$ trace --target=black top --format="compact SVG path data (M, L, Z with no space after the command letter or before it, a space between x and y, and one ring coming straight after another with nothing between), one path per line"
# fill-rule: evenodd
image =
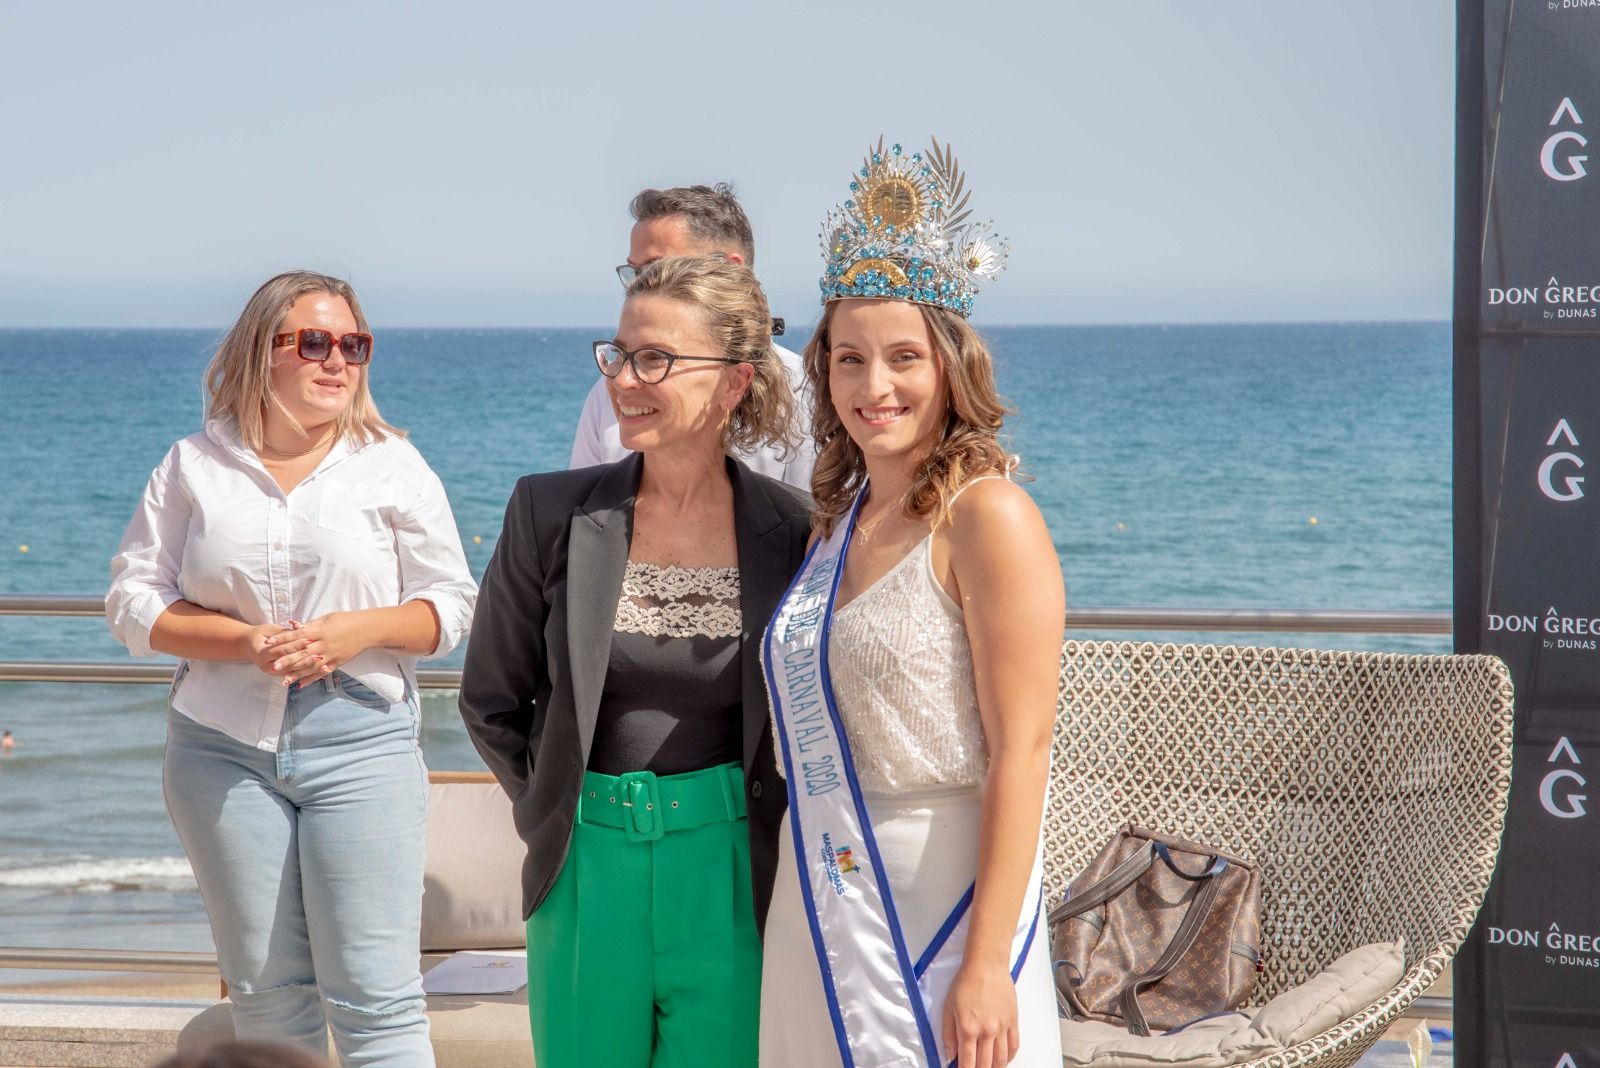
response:
M611 655L588 765L589 770L609 775L642 770L661 775L687 773L740 760L742 693L739 637L654 636L617 630L613 635Z

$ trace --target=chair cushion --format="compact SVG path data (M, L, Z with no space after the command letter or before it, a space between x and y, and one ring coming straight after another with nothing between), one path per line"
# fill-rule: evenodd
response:
M521 910L521 871L526 849L515 830L510 801L495 783L430 784L421 937L423 951L523 947L526 935Z
M1156 1066L1181 1064L1195 1068L1224 1068L1268 1055L1281 1047L1278 1043L1251 1029L1249 1016L1241 1014L1229 1014L1193 1023L1175 1034L1132 1036L1122 1027L1098 1021L1063 1021L1061 1027L1064 1065L1098 1068L1152 1068Z
M1351 1018L1393 988L1404 974L1404 948L1402 940L1391 943L1375 943L1360 947L1342 956L1307 982L1282 993L1254 1012L1251 1027L1286 1048L1309 1039Z
M1347 953L1301 986L1291 988L1257 1009L1219 1015L1166 1034L1143 1037L1130 1035L1122 1027L1097 1021L1063 1021L1061 1027L1064 1065L1088 1068L1149 1068L1180 1063L1193 1068L1227 1068L1304 1042L1350 1018L1397 985L1404 971L1403 942L1369 944Z

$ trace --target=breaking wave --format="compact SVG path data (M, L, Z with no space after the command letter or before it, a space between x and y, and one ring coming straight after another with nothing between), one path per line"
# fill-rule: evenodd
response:
M36 866L0 870L0 888L59 890L78 892L104 892L124 890L162 890L173 891L196 890L196 885L190 864L185 857L158 857L154 858L115 858L67 860Z

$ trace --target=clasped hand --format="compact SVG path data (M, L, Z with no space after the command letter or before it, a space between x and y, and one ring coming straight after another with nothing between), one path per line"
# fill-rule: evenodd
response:
M305 622L292 621L287 628L271 624L251 629L251 646L256 666L266 674L282 678L284 686L325 678L365 650L365 646L349 613L334 612Z

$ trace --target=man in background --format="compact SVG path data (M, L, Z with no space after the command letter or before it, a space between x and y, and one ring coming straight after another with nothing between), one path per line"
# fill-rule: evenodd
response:
M749 220L727 184L697 185L662 190L646 189L635 197L629 207L634 219L627 262L615 268L625 288L641 270L659 259L677 256L716 254L754 269L754 242ZM811 401L798 355L774 343L773 350L783 364L795 396L800 446L790 455L780 446L766 446L752 453L735 454L753 470L809 491L816 446L810 437ZM599 377L585 400L568 466L577 468L615 462L629 454L620 441L616 418L604 379Z

